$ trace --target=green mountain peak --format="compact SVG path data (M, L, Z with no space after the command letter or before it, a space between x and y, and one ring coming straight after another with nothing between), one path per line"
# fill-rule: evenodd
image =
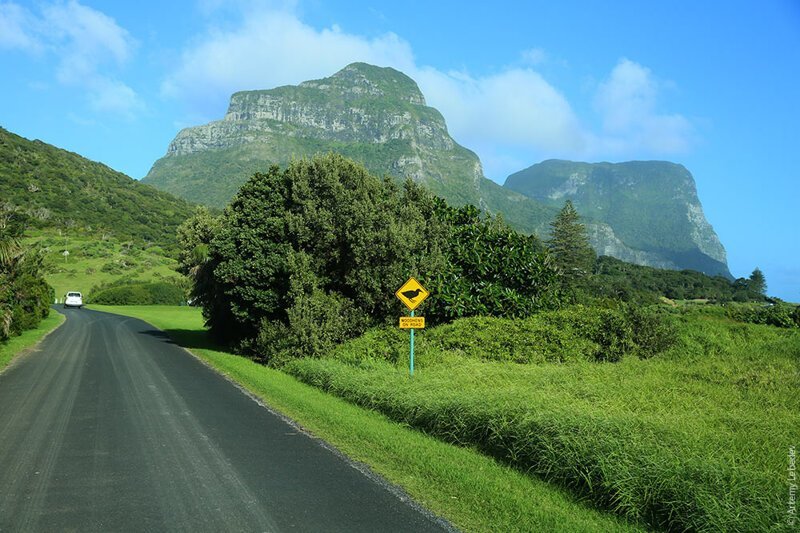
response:
M619 163L589 163L558 160L548 160L511 175L507 178L504 187L521 193L546 205L559 206L569 199L587 221L595 249L602 255L610 255L635 263L674 269L692 269L711 274L719 274L729 277L725 250L713 228L706 219L698 196L694 177L683 165L665 161L634 161Z
M264 90L238 92L232 95L228 111L222 119L180 131L143 181L192 201L223 208L253 172L264 171L272 164L284 166L293 159L332 151L362 163L372 174L419 181L454 205L472 204L491 213L500 213L515 229L547 237L550 223L567 198L572 199L591 231L593 244L598 252L637 263L668 268L690 268L712 273L727 273L723 249L705 220L696 197L693 179L686 169L670 163L628 163L625 169L645 165L648 175L660 176L660 185L651 191L669 197L682 190L690 193L683 209L685 223L679 235L697 234L687 240L659 230L647 241L648 226L634 227L639 219L630 210L622 209L616 218L608 218L590 202L570 196L572 190L608 189L609 195L594 194L599 199L614 201L616 189L625 198L627 174L615 172L604 166L553 160L541 163L535 180L538 188L529 188L512 175L504 188L485 177L477 155L454 141L440 112L427 104L415 81L395 69L354 62L327 78ZM590 174L594 185L585 189L582 184ZM658 239L662 237L667 256L658 249ZM600 179L603 173L616 176L614 180ZM660 228L658 217L646 219Z

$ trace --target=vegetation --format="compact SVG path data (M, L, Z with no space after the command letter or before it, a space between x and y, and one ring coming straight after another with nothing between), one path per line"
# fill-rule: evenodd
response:
M41 320L49 314L49 305L53 298L53 290L47 283L42 274L42 258L37 249L26 249L21 242L27 217L18 211L5 206L0 209L0 343L27 330L36 328Z
M660 530L744 531L780 529L784 523L786 448L792 441L798 406L800 334L762 326L744 325L695 311L670 317L675 336L655 357L632 357L636 350L624 353L617 363L596 362L618 358L596 358L598 344L574 325L598 310L582 309L505 323L496 319L467 319L421 331L417 337L417 373L409 380L406 340L392 331L372 331L337 348L324 358L291 360L284 369L308 383L448 442L478 449L522 471L568 489L601 507Z
M162 281L153 283L139 282L122 282L106 288L94 288L88 300L89 303L108 305L182 305L186 302L185 289L172 283Z
M452 444L475 448L522 472L558 486L595 505L650 528L676 530L756 530L781 526L783 452L776 453L774 442L790 442L793 413L800 404L797 394L800 332L732 321L737 306L679 307L661 304L665 295L754 300L753 314L736 318L770 324L793 319L797 311L786 306L762 319L765 297L752 286L688 271L676 272L629 265L610 258L599 258L591 275L580 266L561 266L574 275L563 278L556 267L554 239L550 248L468 205L455 209L410 181L402 187L370 175L363 167L336 155L292 162L285 171L275 167L249 180L220 218L202 210L180 228L181 270L194 280L193 294L202 306L212 332L257 360L276 366L307 383ZM391 295L409 274L419 278L433 295L420 307L430 327L417 335L417 375L408 379L407 337L393 325L401 309ZM568 203L559 221L561 250L573 251L585 245L577 215Z
M681 271L660 269L628 263L606 256L597 258L593 274L581 283L582 290L586 294L596 297L618 299L623 301L645 304L659 303L661 297L673 300L707 300L713 303L721 303L733 301L764 301L764 295L752 290L744 280L731 281L723 276L709 276L696 271L686 270Z
M77 228L67 231L50 229L28 230L21 241L26 248L33 248L41 250L44 277L55 290L55 297L61 300L68 291L80 291L90 300L95 291L124 283L165 282L182 287L186 287L187 279L175 271L178 264L160 245L136 240L120 240L111 234L96 230L90 232Z
M32 226L39 229L48 228L69 232L80 229L88 233L98 233L115 236L119 240L136 240L140 242L155 242L169 250L175 247L175 230L191 213L191 207L185 202L130 178L103 165L39 141L30 141L0 128L0 198L3 203L18 208L28 215Z
M37 343L46 335L63 322L66 317L50 309L48 316L42 320L36 328L24 331L18 336L0 342L0 373L17 356Z
M726 307L727 316L735 320L755 324L760 324L786 328L800 328L800 306L793 305L780 302L779 303L759 304L731 304Z
M286 356L319 355L374 325L394 322L401 311L399 302L386 299L410 274L419 278L436 295L423 305L431 319L444 320L473 315L524 316L559 303L556 274L538 240L512 231L498 219L481 217L475 207L452 208L409 180L401 189L391 180L374 178L361 166L334 154L293 162L285 171L273 166L267 174L257 174L244 185L218 222L203 211L180 228L182 271L193 274L195 282L193 295L204 309L212 333L228 342L241 343L270 360Z
M438 515L444 517L462 531L486 532L507 531L558 531L571 532L600 531L608 532L639 531L643 529L620 518L593 509L557 487L511 468L473 449L455 446L392 422L382 415L329 395L282 372L224 352L214 345L205 329L199 309L190 307L97 307L97 309L140 318L167 332L177 343L188 348L205 362L244 387L271 407L290 417L306 430L334 446L353 460L367 464L372 470L403 489L417 502Z
M747 287L751 292L758 294L765 295L766 293L767 286L765 277L763 273L759 268L755 268L751 274L748 280Z
M567 200L564 206L551 224L551 236L547 243L555 263L562 274L566 283L572 284L588 276L592 270L596 255L589 242L585 227L580 222L580 216L570 200Z

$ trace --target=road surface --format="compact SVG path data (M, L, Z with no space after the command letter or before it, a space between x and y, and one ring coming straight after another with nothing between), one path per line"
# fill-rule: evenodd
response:
M450 528L407 501L401 492L361 470L265 408L170 341L162 332L139 320L83 309L68 309L66 322L29 354L21 357L0 375L0 531L370 531L442 531Z

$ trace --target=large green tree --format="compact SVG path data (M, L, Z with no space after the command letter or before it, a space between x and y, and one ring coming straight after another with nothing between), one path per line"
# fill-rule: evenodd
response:
M570 200L567 200L564 206L551 224L551 235L547 243L555 263L567 282L574 282L585 277L591 272L596 258L596 254L590 244L585 227L580 221L580 216Z
M219 227L210 243L209 256L195 275L202 280L210 270L212 282L206 284L205 294L199 295L212 331L227 341L251 340L260 334L265 344L281 345L289 341L297 350L313 353L361 331L380 320L399 314L398 304L391 295L410 274L428 280L445 262L441 249L448 236L434 214L433 196L409 181L402 188L390 179L382 180L370 175L363 166L331 153L308 160L293 161L285 171L274 165L268 172L254 175L242 188L219 220ZM184 255L183 265L190 266L200 253ZM195 248L202 247L201 238Z
M767 288L766 280L764 275L762 271L757 267L756 267L751 274L748 280L748 289L752 292L756 293L760 295L765 295Z
M185 250L180 254L182 270L194 279L194 292L213 333L225 341L235 343L270 358L274 356L318 354L372 326L396 321L404 310L394 296L394 292L410 275L415 277L433 294L419 309L436 324L456 317L477 315L526 316L548 304L557 292L556 274L538 239L513 232L499 219L484 216L472 205L455 210L411 180L399 185L393 180L374 177L361 165L335 154L292 162L285 170L273 165L268 172L255 174L242 188L218 220L201 212L181 227L178 238Z

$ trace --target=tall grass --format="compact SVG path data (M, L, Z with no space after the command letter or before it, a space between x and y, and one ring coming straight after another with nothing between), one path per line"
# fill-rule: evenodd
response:
M20 335L9 339L0 343L0 372L18 355L25 350L33 346L65 320L64 316L51 309L48 316L42 320L37 328L25 331Z
M452 443L477 448L525 472L567 488L600 506L658 529L713 531L758 531L785 527L788 491L786 454L789 446L797 444L800 401L800 335L787 330L734 323L721 318L696 315L675 318L678 342L655 358L624 357L619 363L597 363L580 354L592 353L592 345L577 343L573 351L553 363L535 357L536 364L498 362L497 352L513 352L513 335L500 345L488 343L483 356L466 341L458 322L420 334L422 348L413 380L407 373L406 344L393 345L396 332L373 332L338 349L331 358L295 360L285 369L303 381Z

